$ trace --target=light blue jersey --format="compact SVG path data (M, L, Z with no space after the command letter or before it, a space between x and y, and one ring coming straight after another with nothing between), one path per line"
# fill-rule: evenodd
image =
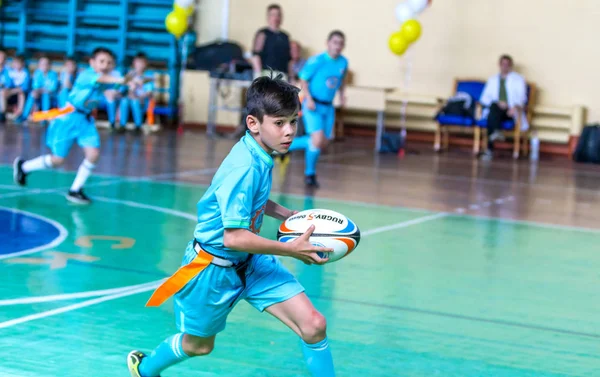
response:
M45 73L37 69L34 74L33 81L33 89L45 89L48 93L53 93L57 91L59 82L58 79L58 75L53 71L49 71Z
M226 249L223 244L224 230L230 228L240 228L259 233L271 187L273 161L271 156L264 151L248 132L232 149L221 165L214 177L210 187L198 203L198 223L194 232L195 239L205 251L233 262L234 267L221 267L211 263L174 295L176 325L181 332L202 337L210 337L225 329L227 317L239 300L245 300L259 311L263 311L270 306L287 300L303 292L304 288L274 255L251 254ZM192 240L188 245L182 263L185 267L198 256ZM240 273L245 277L243 282Z
M11 78L9 74L9 69L5 67L1 67L0 70L0 88L11 88L13 87L13 83Z
M333 102L336 92L342 84L347 71L348 65L347 59L343 56L333 59L325 52L310 58L303 67L299 74L300 79L308 82L309 92L316 102L329 103Z
M9 69L8 73L10 77L14 87L19 87L25 92L29 92L31 84L31 79L29 71L24 68L20 70Z
M273 160L271 156L265 152L248 132L232 149L216 173L210 186L207 191L197 204L198 222L194 232L194 236L204 250L217 256L231 260L245 260L249 254L226 248L223 243L224 230L230 228L238 228L247 229L258 235L262 224L265 209L269 196L271 187Z
M91 67L78 75L76 80L69 94L67 101L80 111L87 113L89 113L98 106L103 97L103 91L116 86L112 84L100 84L96 82L101 75L102 74L95 72Z
M51 149L53 154L60 157L66 157L73 143L77 141L78 145L83 148L99 148L100 144L100 138L91 115L91 111L97 107L103 97L103 91L108 88L119 87L114 84L102 84L96 81L101 77L101 73L96 73L91 67L81 73L77 78L67 98L67 102L75 107L75 111L57 118L51 122L47 132L47 144Z

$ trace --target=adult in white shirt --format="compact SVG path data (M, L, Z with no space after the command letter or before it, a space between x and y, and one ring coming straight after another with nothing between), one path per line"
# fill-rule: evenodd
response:
M521 129L525 130L529 127L524 109L527 102L527 85L525 79L519 74L513 71L513 60L511 56L507 55L502 55L499 61L500 73L489 78L481 95L480 102L484 109L482 114L483 118L487 119L488 145L488 150L483 154L487 157L491 157L492 155L494 141L505 139L502 130L502 123L508 120L516 120L517 116L521 117Z

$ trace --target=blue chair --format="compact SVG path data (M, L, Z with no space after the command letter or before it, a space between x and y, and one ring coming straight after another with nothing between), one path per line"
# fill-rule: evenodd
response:
M521 123L522 117L520 113L513 119L505 121L502 125L503 132L509 137L513 138L513 158L518 159L522 151L523 155L527 156L529 152L529 142L533 113L533 105L535 102L537 92L535 84L531 82L527 82L527 101L524 110L529 124L529 128L525 131L520 130L522 127ZM480 116L482 112L482 108L478 104L477 115L478 119L476 123L477 127L483 130L482 134L483 138L484 147L487 148L488 141L487 126L487 118L483 118Z
M450 115L439 115L436 117L437 125L434 143L434 150L447 149L449 142L449 132L454 129L459 129L463 132L467 130L474 133L473 154L479 154L481 136L479 127L475 127L477 120L473 117ZM474 79L455 79L454 89L453 93L464 92L470 95L474 101L478 102L485 86L485 81ZM440 99L440 109L444 106L446 102ZM441 140L443 133L443 141Z

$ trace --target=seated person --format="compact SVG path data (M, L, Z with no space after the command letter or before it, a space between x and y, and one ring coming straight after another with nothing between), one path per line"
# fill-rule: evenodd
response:
M25 58L22 56L18 56L13 59L11 68L8 72L12 82L12 87L6 91L6 100L8 105L12 105L16 104L17 106L16 110L14 114L15 118L19 118L23 114L25 99L30 89L31 79L29 70L25 66Z
M105 106L108 119L111 129L115 130L116 115L118 103L122 96L122 94L119 90L115 89L106 89L104 93L103 105ZM121 78L122 74L118 70L114 69L115 66L113 61L112 66L112 71L110 75L115 78Z
M127 75L135 78L130 82L129 87L128 95L123 97L120 104L120 120L121 130L124 130L129 117L129 109L131 108L136 131L140 131L143 121L144 113L148 106L150 98L152 97L154 89L154 77L146 72L148 63L146 55L142 53L138 53L134 58L132 65L134 69Z
M4 122L6 119L5 115L6 107L6 97L8 89L12 88L13 84L9 74L9 70L6 66L6 58L7 56L5 50L0 50L0 122Z
M58 104L61 108L66 105L68 96L70 92L77 77L77 65L75 59L69 56L65 61L59 77L60 81L60 90L58 98Z
M290 72L290 83L295 84L293 85L300 86L299 79L299 74L303 67L306 62L306 59L302 58L302 48L298 41L292 41L290 44L290 56L291 56L289 72Z
M28 117L34 107L39 107L42 111L46 111L50 109L53 101L56 97L58 89L58 76L55 71L50 70L50 61L48 57L42 56L38 61L38 67L34 73L33 80L32 89L27 99L23 113L17 121L23 121Z
M504 136L502 132L502 123L508 120L513 119L517 116L521 115L521 126L524 131L529 127L524 110L527 99L527 85L525 79L520 75L513 71L513 59L508 55L502 55L499 62L500 68L500 73L489 78L481 95L480 102L484 109L482 116L487 119L488 149L483 154L484 159L491 159L493 156L493 143L497 140L503 140Z

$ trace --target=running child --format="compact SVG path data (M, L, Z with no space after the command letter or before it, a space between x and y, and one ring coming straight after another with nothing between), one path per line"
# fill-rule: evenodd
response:
M326 333L326 320L315 308L294 276L281 264L276 255L296 258L307 264L322 264L327 261L316 254L321 251L328 252L333 250L314 246L308 241L314 227L291 243L281 243L258 236L265 214L282 221L296 213L268 199L270 194L274 153L286 153L294 138L299 108L298 88L284 81L281 75L274 79L266 76L255 79L247 93L247 132L232 149L216 173L209 188L197 204L198 218L193 240L188 243L180 269L154 292L146 306L159 306L173 295L174 299L177 333L166 339L149 355L139 351L129 352L127 362L132 377L156 377L167 368L191 357L209 354L214 349L215 336L224 330L228 315L239 301L245 300L261 312L266 311L285 324L301 338L304 356L313 377L334 377L334 367Z
M340 92L341 106L345 105L344 81L348 68L348 61L341 53L345 45L345 36L341 31L335 30L330 33L327 40L327 51L310 58L303 67L299 75L303 93L305 97L302 107L302 114L306 135L296 138L290 147L290 151L305 149L305 184L310 187L319 187L316 175L316 167L321 150L325 148L333 137L333 131L335 120L335 110L333 103L338 88Z
M103 95L104 90L127 84L131 80L131 76L121 77L110 76L114 62L114 54L106 48L99 47L94 50L90 62L90 68L80 74L74 84L68 98L67 107L34 113L32 117L34 121L52 120L48 128L46 141L51 153L30 160L24 161L21 157L17 157L14 162L14 180L18 185L25 186L27 176L34 171L58 167L62 165L72 145L76 141L84 151L85 157L78 170L72 185L66 196L69 201L79 204L88 204L92 201L84 194L82 188L92 172L99 157L100 138L91 115L92 110L96 107Z

